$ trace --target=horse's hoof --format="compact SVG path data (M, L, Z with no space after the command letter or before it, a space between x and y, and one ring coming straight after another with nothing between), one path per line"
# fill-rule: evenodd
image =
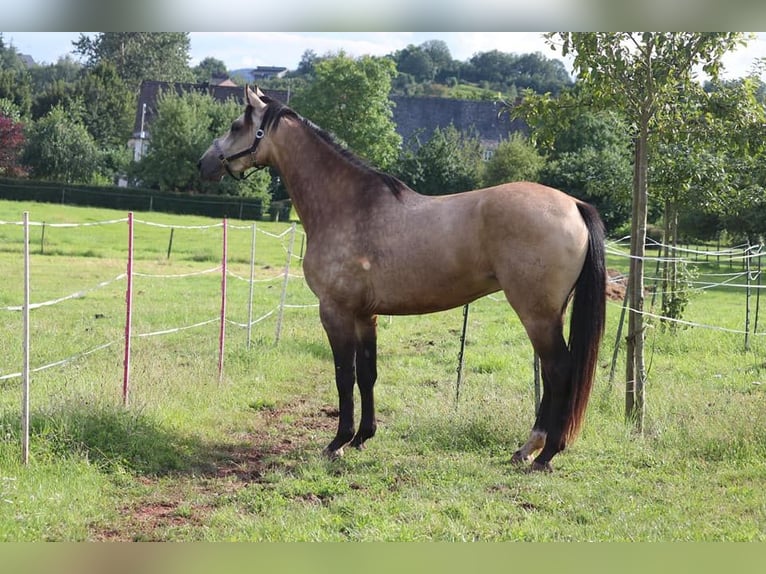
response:
M553 472L553 468L549 462L541 463L536 461L532 461L531 470L535 472L540 472L551 473Z
M523 464L527 462L528 458L522 455L520 450L517 450L513 455L510 461L514 464Z
M328 447L321 452L327 459L332 461L340 459L344 455L343 447L339 448L335 450L332 450Z

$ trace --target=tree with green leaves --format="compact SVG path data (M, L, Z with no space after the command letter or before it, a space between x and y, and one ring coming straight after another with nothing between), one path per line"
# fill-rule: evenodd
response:
M325 58L317 62L314 68L315 80L296 92L291 101L291 107L331 133L358 155L380 169L388 170L395 165L402 139L396 131L392 111L393 104L389 98L392 80L396 72L394 63L391 59L366 56L354 59L341 51L335 56Z
M27 141L23 156L23 163L29 167L34 178L70 183L80 183L87 184L97 181L99 170L99 153L95 142L83 124L62 107L56 106L47 115L32 123L28 130Z
M451 124L445 128L437 128L426 142L421 145L419 137L414 138L408 147L403 150L395 171L396 175L419 193L426 195L443 195L466 191L479 187L481 175L481 146L478 136L461 132Z
M83 122L95 140L103 147L125 147L125 143L130 137L133 126L136 99L119 76L115 67L110 62L102 62L88 70L73 84L73 93L83 104Z
M633 197L629 286L629 315L626 378L626 416L634 421L638 430L644 431L646 368L644 358L644 323L643 318L644 270L643 265L646 235L648 199L647 173L650 131L660 129L666 124L667 113L678 100L679 91L693 82L693 72L698 67L714 78L720 70L722 57L744 39L740 33L690 33L617 32L613 33L552 33L546 36L551 43L559 43L563 56L574 55L573 67L580 81L585 84L595 100L619 108L635 130Z
M74 43L74 52L84 57L86 68L93 68L104 61L112 64L129 90L137 91L143 79L172 82L189 82L195 80L189 65L189 55L190 43L189 34L185 32L105 32L97 34L93 37L83 34Z
M490 186L513 181L539 181L540 173L545 164L545 159L522 133L515 132L509 139L501 141L489 160L484 165L482 181L483 185Z
M546 162L540 174L540 182L562 190L597 207L608 232L613 232L630 220L632 164L630 129L619 110L596 109L591 97L578 84L555 97L550 94L538 94L526 89L519 103L505 103L503 111L515 118L523 119L529 129L530 142L545 156Z
M212 57L207 57L202 60L192 70L194 74L196 81L200 83L210 82L212 78L228 77L228 71L226 65L222 60Z
M12 101L18 108L22 116L26 117L29 113L32 102L31 78L15 47L6 45L0 32L0 97Z

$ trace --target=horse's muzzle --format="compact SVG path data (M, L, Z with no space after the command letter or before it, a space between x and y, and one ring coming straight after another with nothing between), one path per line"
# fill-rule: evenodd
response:
M222 179L225 174L223 166L216 155L210 150L209 150L198 160L197 165L200 175L203 180L218 181Z

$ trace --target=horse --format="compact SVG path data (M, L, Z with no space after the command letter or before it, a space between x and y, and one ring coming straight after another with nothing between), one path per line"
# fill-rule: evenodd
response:
M530 182L515 182L450 195L432 196L420 195L398 179L375 168L338 143L334 137L286 105L249 86L245 88L245 108L226 133L214 140L198 162L201 178L220 181L227 173L236 178L247 178L250 169L274 168L281 176L308 238L302 267L307 284L319 300L319 315L332 352L339 407L337 434L322 452L330 458L342 456L345 445L362 449L377 429L373 389L377 378L377 316L425 314L455 308L500 290L517 314L540 361L544 391L528 440L511 456L512 463L531 463L530 470L551 471L551 460L578 436L591 392L605 320L606 278L603 223L594 207L553 188ZM359 428L354 427L354 382L359 388L361 411ZM572 302L568 342L564 338L565 313Z

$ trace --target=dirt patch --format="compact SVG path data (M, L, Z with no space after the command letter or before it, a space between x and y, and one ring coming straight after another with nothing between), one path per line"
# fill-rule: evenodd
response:
M332 406L312 404L305 400L298 400L290 403L256 411L247 431L233 436L233 443L210 446L209 460L204 471L197 468L168 477L137 476L134 483L145 493L134 498L119 510L119 517L113 524L92 526L91 539L99 541L158 541L171 539L171 531L195 529L204 525L220 497L233 494L248 486L267 482L271 472L292 472L307 449L316 449L317 434L329 440L337 426L338 409ZM322 504L322 496L306 498L307 504Z
M621 272L613 269L607 269L607 276L606 291L607 299L615 301L616 300L622 301L624 299L627 287L628 277Z

